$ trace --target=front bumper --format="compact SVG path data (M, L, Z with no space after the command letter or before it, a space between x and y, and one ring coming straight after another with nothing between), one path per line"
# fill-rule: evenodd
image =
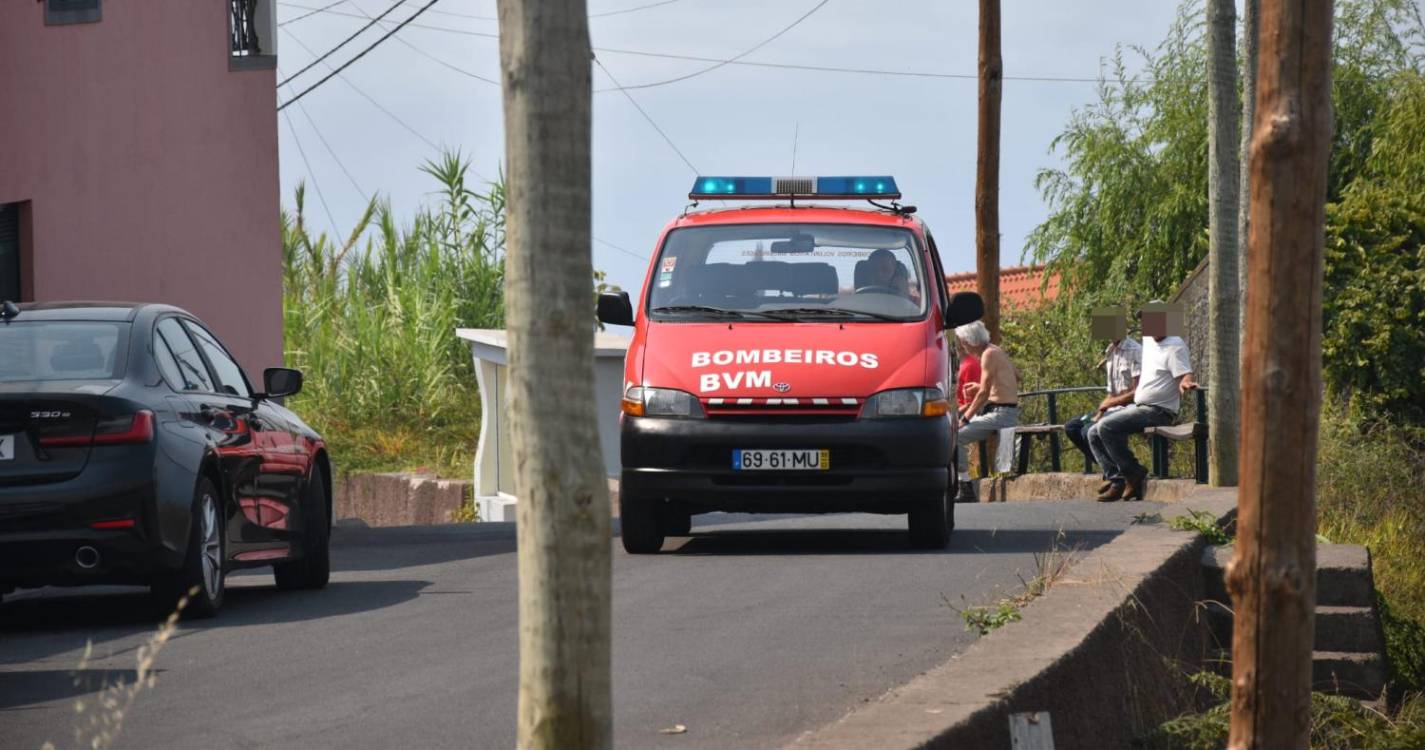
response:
M624 417L621 426L622 476L619 491L629 497L669 500L694 512L714 511L749 512L907 512L917 500L944 493L950 487L951 430L948 418L832 421L800 421L785 417L682 419ZM730 462L733 449L829 449L831 469L823 471L734 471Z

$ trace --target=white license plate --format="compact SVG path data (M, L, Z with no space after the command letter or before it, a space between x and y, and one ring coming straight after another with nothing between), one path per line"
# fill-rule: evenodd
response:
M793 470L830 470L830 451L825 449L783 449L755 450L735 449L732 453L732 468L739 471L772 470L778 471Z
M4 461L13 460L14 456L15 435L0 435L0 461Z

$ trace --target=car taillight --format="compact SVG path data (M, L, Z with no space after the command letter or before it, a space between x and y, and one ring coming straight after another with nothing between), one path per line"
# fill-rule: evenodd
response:
M97 421L93 434L79 435L52 435L41 438L39 442L44 447L63 447L144 443L151 442L154 436L154 412L146 410L141 410L133 414L106 418Z

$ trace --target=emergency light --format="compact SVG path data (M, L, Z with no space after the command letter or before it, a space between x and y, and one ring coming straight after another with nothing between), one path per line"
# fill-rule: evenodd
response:
M898 199L902 196L892 176L789 177L763 177L697 176L688 198L695 200L719 198L731 198L749 200L772 200L788 198L849 199Z

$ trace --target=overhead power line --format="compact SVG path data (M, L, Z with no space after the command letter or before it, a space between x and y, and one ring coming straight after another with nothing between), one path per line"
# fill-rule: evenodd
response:
M457 66L431 54L397 34L395 40L420 55L440 65L463 75L497 87L500 85L499 81L473 72ZM364 8L353 1L351 3L352 7L357 9L363 15L368 15Z
M338 67L316 82L277 107L278 112L302 98L363 57L427 10L440 0L430 0L410 16L389 30L379 38Z
M314 171L306 155L289 113L284 112L283 116L291 133L301 159L306 168L308 177L310 178L333 232L333 237L339 237L340 233L331 211L318 182Z
M373 98L344 75L338 75L339 79L384 114L434 150L439 150L437 143L414 128L389 109ZM282 29L290 38L310 54L315 56L315 52L289 29ZM327 63L328 68L332 67Z
M278 28L282 28L289 24L302 20L318 13L325 12L347 1L348 0L338 0L320 8L314 8L303 14L287 20L277 23Z
M404 4L408 0L397 0L390 7L356 31L351 34L334 46L282 81L278 83L279 87L283 86L326 59L391 13Z
M633 97L628 91L624 90L617 80L596 56L594 62L624 95L637 110L695 175L699 173L698 169L693 165L686 155L682 152L668 135L653 119Z
M649 256L639 254L615 244L602 239L596 236L591 235L591 238L598 243L637 259L646 262Z
M787 33L800 24L827 4L830 0L821 0L805 13L789 24L757 44L741 53L725 60L720 60L709 66L686 74L660 81L629 86L620 86L617 88L626 94L630 90L649 88L675 83L696 77L736 62L742 58L754 53Z
M880 76L964 80L978 80L977 73L955 73L790 63L751 61L739 57L729 58L604 47L592 47L594 52L694 62L714 63L734 66ZM1096 83L1106 80L1100 77L1049 76L1035 75L1005 75L1002 80L1047 83ZM426 24L412 23L409 27L452 34L497 40L499 34ZM338 11L324 11L332 15L366 20L370 17ZM642 84L629 85L630 89L666 85L673 81L659 81ZM323 9L283 2L286 7L318 11ZM1138 77L1127 80L1131 82L1145 82L1147 78ZM598 93L614 91L616 89L600 89ZM478 75L462 70L467 75Z

